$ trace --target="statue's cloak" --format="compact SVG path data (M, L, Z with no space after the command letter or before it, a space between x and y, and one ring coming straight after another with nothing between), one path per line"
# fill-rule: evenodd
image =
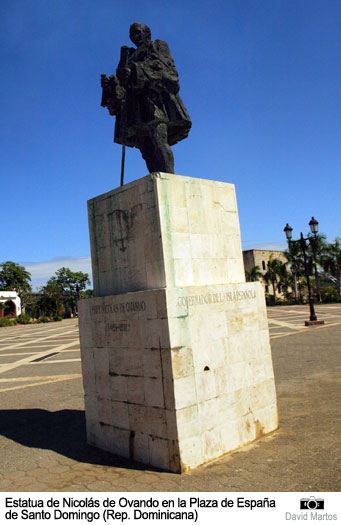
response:
M178 94L179 86L178 74L167 43L160 40L155 40L137 48L126 48L125 58L122 60L123 53L121 53L121 60L118 66L116 74L124 91L122 98L116 112L116 121L114 142L138 148L144 136L148 136L148 128L162 122L167 124L169 145L173 145L187 136L191 127L191 120L181 99ZM124 68L128 68L132 71L129 79L125 82L124 73Z

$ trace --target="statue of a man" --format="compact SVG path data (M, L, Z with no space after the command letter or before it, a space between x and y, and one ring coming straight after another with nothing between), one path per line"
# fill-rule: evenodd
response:
M116 115L116 120L114 142L139 149L147 165L149 172L159 172L174 173L174 158L170 146L187 137L191 126L191 120L178 94L179 90L178 74L166 42L159 40L152 41L150 28L140 23L133 23L130 27L130 38L137 48L122 47L120 61L117 68L116 76L112 75L108 77L101 75L101 85L103 89L102 106L107 107L111 115Z

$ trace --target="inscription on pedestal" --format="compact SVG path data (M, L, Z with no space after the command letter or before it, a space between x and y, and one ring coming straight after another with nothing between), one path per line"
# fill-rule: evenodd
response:
M130 330L130 324L122 323L107 323L106 326L106 330L108 331L119 332L129 332Z
M138 312L142 312L146 310L147 306L145 301L130 301L132 302L118 303L114 303L112 302L100 305L92 305L90 311L91 315L99 315L107 313L124 313L126 314Z
M204 295L197 295L183 296L179 297L177 302L178 306L190 306L219 303L234 301L238 301L252 299L256 299L256 294L255 290L249 289L251 290L239 290L232 292L225 292L211 293Z

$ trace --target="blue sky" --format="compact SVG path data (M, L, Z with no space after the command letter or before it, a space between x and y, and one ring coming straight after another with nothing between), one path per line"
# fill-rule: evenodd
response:
M262 246L286 247L283 228L288 221L294 229L294 236L307 231L310 218L314 215L330 241L341 234L340 214L341 120L341 2L337 0L141 0L2 0L0 8L1 84L1 133L0 142L2 221L0 249L0 262L11 260L25 265L38 285L64 265L87 272L90 268L86 200L119 186L121 147L113 143L114 118L101 106L100 73L115 73L121 45L132 45L128 37L129 25L136 20L151 26L152 37L167 41L179 72L182 99L194 123L189 137L173 147L176 174L230 182L236 184L243 248ZM128 148L126 154L126 182L147 175L147 170L138 150Z

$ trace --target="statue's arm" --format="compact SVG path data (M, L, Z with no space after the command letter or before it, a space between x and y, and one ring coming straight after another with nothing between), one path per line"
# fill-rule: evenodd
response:
M102 98L101 105L108 108L109 113L112 115L117 115L120 111L126 95L125 87L130 79L131 71L128 66L128 62L129 54L134 50L125 46L121 47L120 61L117 68L116 75L111 75L107 78L106 75L101 75Z
M134 49L127 46L122 46L121 48L120 61L119 63L116 71L116 75L119 80L121 85L123 86L127 84L131 76L131 69L128 65L129 56L133 53Z
M120 112L121 104L125 95L125 89L121 86L117 76L111 75L108 77L102 73L101 77L102 97L101 102L101 106L106 107L111 115L116 115Z

